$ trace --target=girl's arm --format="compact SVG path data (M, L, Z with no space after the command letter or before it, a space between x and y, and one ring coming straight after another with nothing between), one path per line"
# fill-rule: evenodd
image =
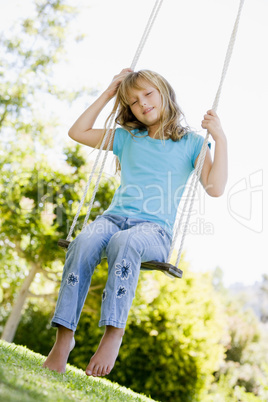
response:
M84 112L76 121L70 129L68 135L74 140L82 144L95 148L102 138L104 133L104 129L94 129L93 127L96 120L98 116L102 110L106 105L116 94L119 86L121 82L126 76L126 75L133 70L127 68L122 70L119 74L115 76L109 86L92 105L87 108ZM106 149L109 141L109 135L108 137L103 149ZM112 145L110 149L112 150Z
M221 126L220 120L215 111L209 110L205 116L202 122L202 127L208 130L215 142L215 146L214 161L212 161L209 149L206 155L204 164L201 175L201 182L205 189L207 193L211 196L216 197L221 196L224 192L225 187L227 182L228 172L227 142L226 137ZM195 166L197 162L197 157L195 164Z

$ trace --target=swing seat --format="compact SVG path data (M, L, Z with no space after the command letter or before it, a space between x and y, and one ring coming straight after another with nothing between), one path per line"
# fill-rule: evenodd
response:
M149 261L147 262L142 262L141 265L141 269L145 271L149 271L156 270L160 271L171 277L177 278L181 278L183 273L183 271L176 267L171 264L162 262L154 261ZM58 240L58 245L62 248L67 249L70 243L71 242L63 239Z

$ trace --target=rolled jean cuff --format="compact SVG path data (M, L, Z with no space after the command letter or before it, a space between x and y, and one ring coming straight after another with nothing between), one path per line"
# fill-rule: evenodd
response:
M114 320L100 320L99 323L99 327L104 326L108 326L106 325L112 326L118 328L125 328L126 324L126 323L119 322Z
M75 332L76 328L76 326L60 318L54 317L53 318L51 322L51 327L58 327L60 325Z

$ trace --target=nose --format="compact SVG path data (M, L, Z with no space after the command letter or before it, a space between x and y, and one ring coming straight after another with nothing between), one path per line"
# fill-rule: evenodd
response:
M140 104L140 106L146 106L146 98L141 98L139 102Z

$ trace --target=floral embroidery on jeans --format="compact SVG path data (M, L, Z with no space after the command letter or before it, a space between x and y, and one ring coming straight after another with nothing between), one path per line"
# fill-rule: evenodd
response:
M160 229L158 230L159 232L162 236L163 238L165 235L165 233L163 229Z
M126 294L127 290L125 287L121 286L119 286L119 288L117 290L116 297L118 298L122 298L122 296L124 296Z
M102 297L102 301L104 301L106 299L107 295L107 291L105 288L103 291Z
M78 283L79 283L78 276L79 275L75 275L73 272L69 274L66 281L67 281L67 284L70 285L75 286L77 282Z
M115 266L116 270L115 271L115 275L120 277L123 280L128 280L129 276L132 272L131 267L130 269L131 263L126 263L126 261L124 258L122 261L122 264L118 263Z

